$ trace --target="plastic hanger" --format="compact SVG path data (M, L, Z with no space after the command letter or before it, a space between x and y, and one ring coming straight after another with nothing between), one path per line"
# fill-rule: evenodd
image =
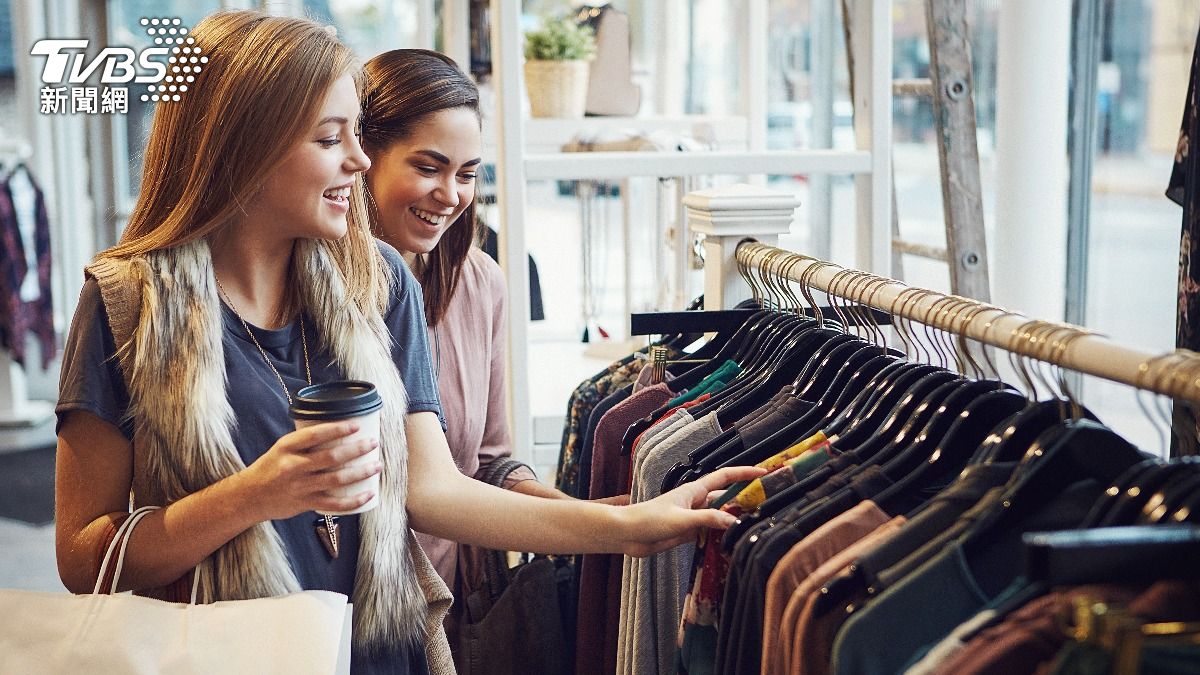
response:
M1151 458L1132 467L1117 479L1094 504L1083 524L1084 527L1103 527L1133 524L1146 501L1156 491L1170 478L1170 466L1155 458Z
M1173 474L1151 497L1143 507L1139 522L1147 524L1156 524L1168 522L1172 514L1182 506L1185 499L1195 494L1200 487L1200 475L1190 466L1182 465L1184 469Z
M1099 485L1109 485L1131 467L1143 461L1147 456L1115 432L1091 419L1062 421L1033 443L1014 475L1004 499L1004 508L996 511L994 516L978 524L966 538L968 546L979 546L989 538L989 534L1021 521L1079 481L1090 480ZM1054 441L1046 440L1051 436L1057 437Z
M892 456L883 467L884 473L896 482L875 497L876 504L887 513L900 513L909 510L898 506L897 501L911 501L903 498L916 494L931 496L951 483L954 476L966 466L970 458L971 447L958 446L955 452L943 452L939 445L956 423L965 420L964 415L975 402L990 394L1005 392L1016 394L999 380L967 381L955 387L915 435L905 435L912 440ZM996 399L989 399L988 404L995 405Z
M878 453L886 449L895 450L915 433L917 424L922 425L946 396L965 381L953 372L938 368L933 371L919 376L905 388L893 407L887 410L882 422L878 425L871 423L876 417L869 416L844 435L839 435L837 439L839 446L844 450L855 450L861 455L873 458L872 465L885 458Z
M693 414L698 417L719 406L718 419L730 424L764 403L774 391L787 384L801 381L806 378L804 373L812 373L818 369L827 356L843 345L853 350L861 348L865 343L853 336L843 333L824 334L814 331L808 339L808 343L817 345L815 350L803 349L803 344L793 348L793 354L773 365L772 370L763 377L751 381L740 391L714 403L710 400ZM849 350L841 350L844 359L849 354ZM831 368L830 379L833 373Z

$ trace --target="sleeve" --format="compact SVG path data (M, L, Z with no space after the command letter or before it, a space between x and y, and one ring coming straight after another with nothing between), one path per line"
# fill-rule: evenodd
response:
M508 422L506 403L505 363L507 340L505 284L500 268L490 258L482 261L483 255L478 255L488 281L489 297L480 300L490 300L492 304L492 326L488 400L483 437L478 454L479 468L474 477L479 478L486 475L493 462L500 458L512 456L511 438ZM503 482L504 489L511 489L515 484L527 480L536 480L536 475L527 467L523 466L512 471Z
M60 370L59 397L56 407L56 433L67 412L79 410L90 412L119 429L131 441L134 427L127 417L129 397L115 354L115 344L96 280L90 278L85 281L66 341Z
M425 323L425 315L421 287L398 253L388 245L380 243L380 249L393 273L394 281L391 304L385 317L385 322L393 340L392 356L408 396L408 413L435 412L445 431L446 421L442 412L436 383L434 379L431 355Z

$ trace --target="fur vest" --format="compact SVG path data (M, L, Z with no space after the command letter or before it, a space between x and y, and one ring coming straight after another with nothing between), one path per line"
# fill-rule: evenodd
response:
M98 281L130 399L129 415L134 423L133 501L138 505L166 505L246 468L232 442L231 429L236 419L226 396L213 396L227 387L222 337L223 325L208 243L203 240L129 259L97 258L85 271ZM407 407L404 389L390 355L391 338L378 311L367 311L347 299L345 282L324 243L310 240L296 247L301 300L325 347L349 378L373 381L385 402L381 420L382 473L378 507L360 516L360 543L354 591L354 638L356 649L369 651L408 640L425 640L432 673L454 673L442 623L452 597L408 529L406 512L407 456L404 423ZM268 597L301 590L275 528L268 522L256 525L224 545L198 566L200 602Z

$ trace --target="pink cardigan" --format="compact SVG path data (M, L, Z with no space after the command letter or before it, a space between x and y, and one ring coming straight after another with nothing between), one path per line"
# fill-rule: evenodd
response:
M442 410L447 423L446 438L455 463L464 475L481 478L495 459L512 455L505 400L506 292L504 277L498 265L485 252L473 247L467 256L454 295L439 325L429 329L429 343L433 358ZM458 544L417 532L417 538L439 574L461 600L455 584ZM520 481L537 479L531 471L521 468L513 472L505 483L508 488Z

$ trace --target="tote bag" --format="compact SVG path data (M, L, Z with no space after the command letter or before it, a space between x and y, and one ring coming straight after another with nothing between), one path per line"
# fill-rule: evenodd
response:
M196 587L193 583L192 603L171 603L125 593L115 594L128 540L138 521L157 507L136 509L120 526L104 557L96 587L90 596L0 589L0 673L79 675L85 673L146 675L257 674L348 674L350 662L350 606L345 595L323 591L307 591L269 598L196 604ZM107 594L100 587L115 553L115 572Z
M560 596L563 585L570 583L570 570L545 557L538 557L509 570L504 551L486 551L484 559L485 583L465 599L458 630L455 663L459 675L567 675L574 665L564 630L565 613ZM483 481L500 487L508 475L523 463L506 458L496 461Z

